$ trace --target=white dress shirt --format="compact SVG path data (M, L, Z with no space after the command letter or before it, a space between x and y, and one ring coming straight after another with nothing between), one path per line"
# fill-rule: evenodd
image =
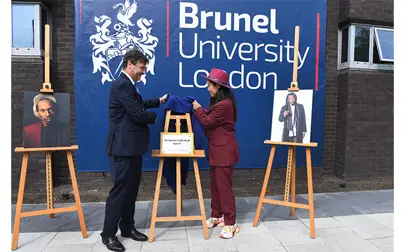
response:
M136 82L132 79L130 75L129 75L124 71L121 72L123 73L128 77L131 82L135 87L137 92L140 94L140 93L136 85Z

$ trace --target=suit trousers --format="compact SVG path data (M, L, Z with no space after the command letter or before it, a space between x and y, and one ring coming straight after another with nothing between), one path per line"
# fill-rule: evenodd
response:
M235 197L232 188L232 178L234 167L230 166L225 167L211 166L210 169L211 187L210 185L212 198L211 201L211 217L218 218L224 215L225 225L234 225L236 221L236 214Z
M111 176L114 185L110 191L106 202L104 226L101 236L104 237L110 237L116 235L119 226L120 230L130 231L134 225L135 204L140 184L142 171L142 155L138 156L129 157L115 156L110 156Z

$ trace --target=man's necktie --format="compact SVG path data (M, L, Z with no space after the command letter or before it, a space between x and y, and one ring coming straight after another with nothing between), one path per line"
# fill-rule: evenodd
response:
M136 90L138 93L139 95L140 93L140 92L136 84L134 84L134 86Z

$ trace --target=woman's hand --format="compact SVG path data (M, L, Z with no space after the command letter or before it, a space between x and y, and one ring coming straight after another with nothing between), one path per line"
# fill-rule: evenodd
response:
M194 100L193 105L194 110L199 109L197 108L201 107L201 106L198 102Z

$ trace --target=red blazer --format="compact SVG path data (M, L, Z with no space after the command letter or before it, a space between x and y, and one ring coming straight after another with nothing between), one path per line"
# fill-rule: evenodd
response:
M41 147L41 122L36 123L32 124L31 124L24 127L24 136L23 134L24 146L26 148L36 148Z
M23 130L23 146L26 148L52 147L66 146L70 146L69 125L60 123L52 126L57 130L57 135L45 136L50 140L49 146L43 146L41 135L41 122L26 125Z
M227 99L216 103L212 108L208 110L201 107L195 110L195 115L205 129L209 141L208 152L208 158L211 166L232 166L239 161L240 156L237 142L235 136L235 131L234 110L232 102Z

